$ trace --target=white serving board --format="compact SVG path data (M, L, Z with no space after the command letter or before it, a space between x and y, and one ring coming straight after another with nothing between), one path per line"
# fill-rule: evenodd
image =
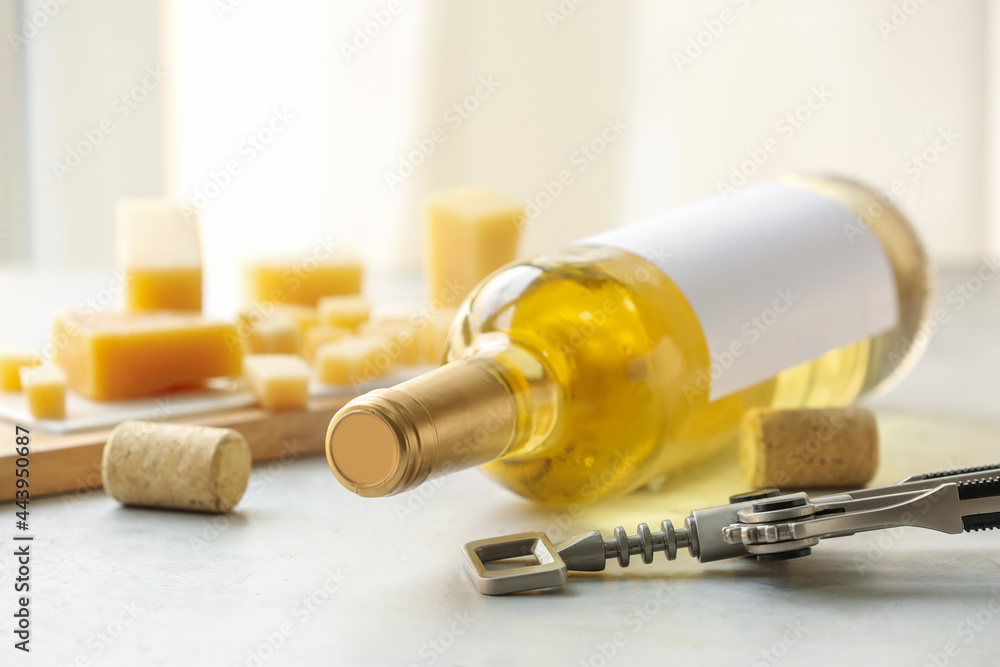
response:
M155 420L236 409L252 406L257 402L252 393L232 382L222 382L208 388L179 391L152 397L118 401L94 401L72 392L67 393L67 418L63 420L40 420L33 418L28 410L26 399L21 392L0 392L0 419L51 434L66 434L95 429L111 427L124 420ZM348 386L326 385L313 381L309 392L311 398L329 398L341 396L355 396L376 388L391 386L412 378L433 368L429 366L409 366L396 369L386 376L365 384Z

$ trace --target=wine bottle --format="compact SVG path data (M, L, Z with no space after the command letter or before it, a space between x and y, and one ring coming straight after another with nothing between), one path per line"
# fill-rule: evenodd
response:
M610 230L545 255L508 265L483 280L464 302L450 330L446 365L394 387L372 391L349 402L332 420L325 445L329 464L342 485L364 497L386 496L414 488L430 478L474 466L524 497L553 504L585 503L661 480L734 442L741 415L750 407L814 407L843 405L886 386L913 364L923 347L915 343L928 310L931 290L930 268L917 236L899 211L866 187L846 179L793 175L778 182L748 186L653 219Z

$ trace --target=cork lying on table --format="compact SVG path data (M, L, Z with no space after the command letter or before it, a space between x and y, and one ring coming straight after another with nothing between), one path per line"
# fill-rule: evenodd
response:
M865 486L874 476L878 465L878 435L875 417L870 410L859 407L822 409L751 409L744 414L740 432L740 462L743 475L753 488L828 488Z
M103 451L102 474L105 491L123 504L218 513L229 511L239 502L246 488L252 466L251 452L244 437L234 430L200 426L133 421L120 423L111 433Z

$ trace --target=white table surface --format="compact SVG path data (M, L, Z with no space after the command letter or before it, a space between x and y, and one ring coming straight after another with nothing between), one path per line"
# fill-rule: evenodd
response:
M381 500L357 499L339 486L320 456L258 465L237 513L224 517L124 508L99 491L32 501L32 654L12 649L14 505L0 505L0 627L2 665L514 665L593 665L659 664L710 665L996 665L1000 659L1000 531L952 536L911 529L825 541L809 558L766 566L743 560L700 565L682 552L676 561L609 569L599 576L576 576L560 591L502 598L480 597L461 569L459 546L472 539L528 530L550 530L555 538L578 531L682 519L691 508L721 504L729 493L745 490L731 457L679 478L667 493L638 493L570 516L525 502L470 470L417 493ZM907 474L1000 461L1000 278L958 311L944 300L952 284L965 281L972 272L954 272L942 278L941 296L953 319L937 333L924 360L892 393L871 402L879 414L884 457L877 483L894 483ZM0 293L11 294L12 276L0 273ZM4 320L0 334L30 330L21 328Z

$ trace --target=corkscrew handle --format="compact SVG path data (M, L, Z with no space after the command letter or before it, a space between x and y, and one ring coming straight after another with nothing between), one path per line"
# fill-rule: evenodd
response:
M902 484L912 482L938 479L956 476L991 472L995 474L1000 474L1000 464L962 468L946 471L916 475L908 477L899 483Z

